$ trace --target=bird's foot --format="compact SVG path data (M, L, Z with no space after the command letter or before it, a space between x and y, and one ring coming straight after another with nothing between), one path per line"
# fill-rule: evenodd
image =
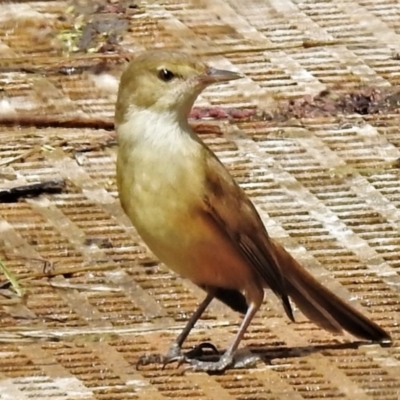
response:
M260 356L252 353L248 349L244 349L235 353L234 356L228 352L224 353L217 361L207 361L196 359L186 359L184 362L191 364L185 369L191 371L200 371L214 373L219 373L223 372L228 368L236 368L234 369L247 368L253 366L260 360Z
M218 361L205 361L197 359L185 359L185 363L191 364L185 370L196 371L208 372L215 373L220 373L226 370L226 369L234 364L234 359L232 354L224 353Z
M212 343L208 342L204 342L185 353L183 353L181 348L177 343L173 343L168 351L166 355L156 354L146 354L140 357L136 365L137 370L142 366L153 364L162 364L163 370L169 363L177 362L178 366L184 363L189 362L194 359L210 354L218 354L218 350Z

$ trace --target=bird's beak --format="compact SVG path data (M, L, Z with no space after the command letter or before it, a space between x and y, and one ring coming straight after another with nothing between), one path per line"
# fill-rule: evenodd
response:
M219 82L223 82L233 80L239 79L245 77L241 74L236 72L226 70L222 70L213 68L208 68L205 74L204 74L199 77L199 81L201 84L208 85Z

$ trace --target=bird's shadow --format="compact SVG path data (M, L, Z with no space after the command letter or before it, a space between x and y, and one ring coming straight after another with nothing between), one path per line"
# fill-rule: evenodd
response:
M286 358L294 358L307 356L312 354L330 350L342 350L357 349L363 345L373 344L373 342L367 341L352 341L354 342L336 343L330 343L313 345L290 347L286 346L282 346L270 348L252 347L248 349L254 354L259 356L261 360L283 359Z
M370 341L354 341L352 342L319 344L313 345L290 347L282 345L274 346L269 348L249 346L241 349L236 352L235 357L234 368L242 368L251 366L260 361L267 365L272 365L274 360L305 357L309 355L326 351L343 350L357 349L361 346L365 345L378 344ZM224 351L204 351L202 355L198 358L209 360L207 361L217 361ZM387 347L391 344L379 343L383 347Z

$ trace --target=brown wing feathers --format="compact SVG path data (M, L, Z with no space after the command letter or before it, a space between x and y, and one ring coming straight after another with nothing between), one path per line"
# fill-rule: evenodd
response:
M348 304L322 285L297 262L285 249L269 237L259 216L253 205L242 190L211 151L205 148L209 152L207 176L209 180L207 194L205 201L209 213L220 228L230 239L248 262L248 266L255 271L282 301L286 313L290 319L294 321L292 310L289 300L289 296L309 319L321 327L331 332L340 333L343 329L358 337L370 340L389 340L390 336L380 327L353 307ZM229 305L228 293L222 292L220 298Z

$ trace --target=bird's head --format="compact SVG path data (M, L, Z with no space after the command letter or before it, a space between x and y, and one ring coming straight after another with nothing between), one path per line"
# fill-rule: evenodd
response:
M156 113L176 113L178 117L187 116L191 109L198 95L210 84L232 80L241 78L243 76L235 72L222 70L209 67L198 59L184 53L157 50L144 53L131 61L121 77L116 108L116 124L121 123L128 119L130 113L140 110L150 110Z

